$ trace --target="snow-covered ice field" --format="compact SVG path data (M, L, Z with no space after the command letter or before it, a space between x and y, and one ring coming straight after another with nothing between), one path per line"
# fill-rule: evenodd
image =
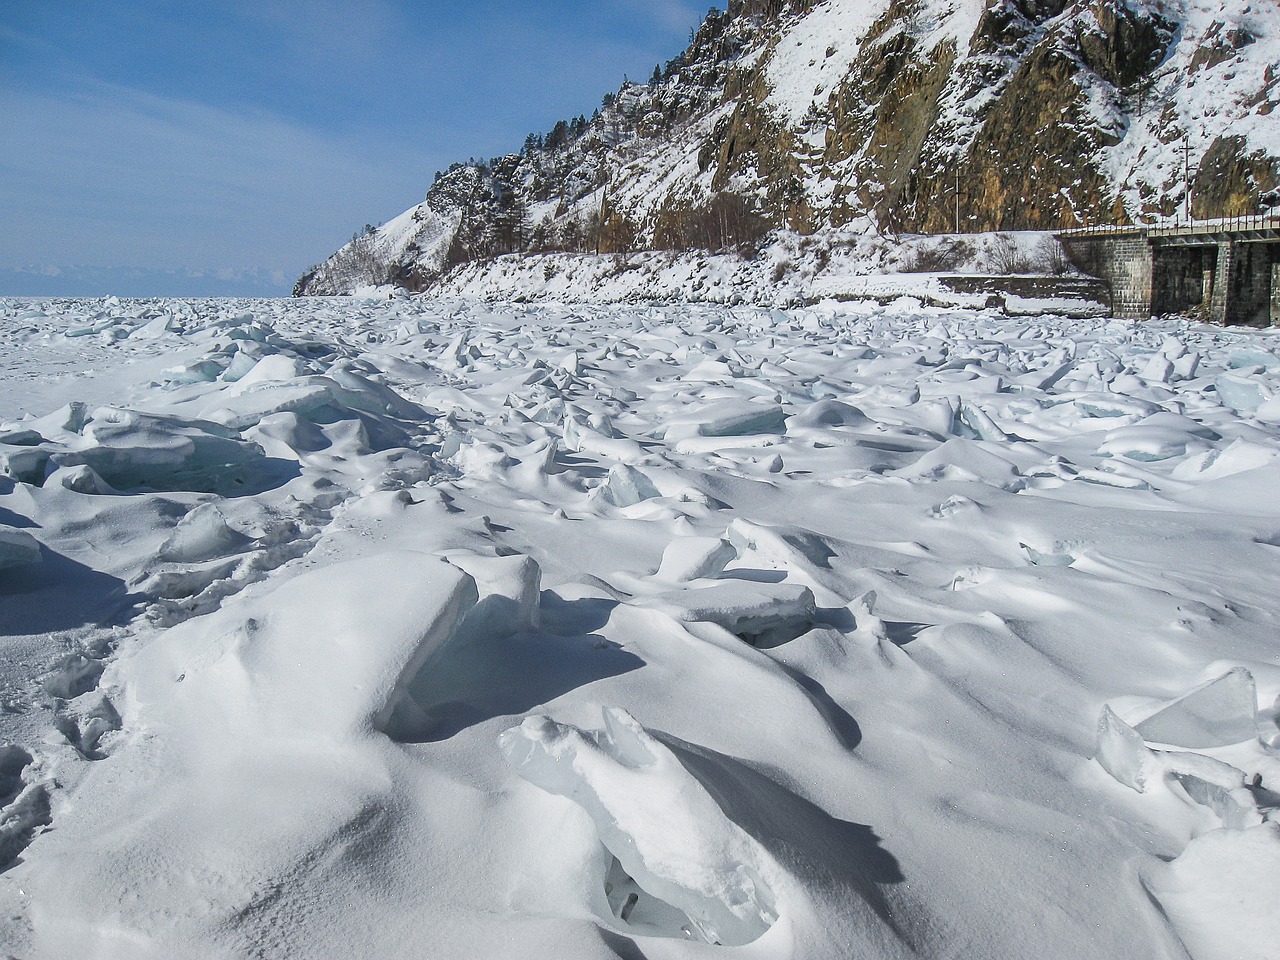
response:
M394 301L0 301L0 935L0 953L22 958L795 958L1274 958L1280 955L1280 334L894 305L828 304L787 313L751 307L490 305Z

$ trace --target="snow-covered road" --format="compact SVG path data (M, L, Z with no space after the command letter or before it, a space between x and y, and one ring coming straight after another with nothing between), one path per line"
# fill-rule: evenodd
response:
M1280 335L1165 324L1137 325L898 304L828 304L787 312L747 307L498 305L394 301L0 301L0 870L0 952L30 960L72 957L779 958L1267 958L1280 942L1280 602Z

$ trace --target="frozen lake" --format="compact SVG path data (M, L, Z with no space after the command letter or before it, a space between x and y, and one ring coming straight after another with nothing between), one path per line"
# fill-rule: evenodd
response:
M1008 316L992 311L834 302L787 312L750 307L506 305L411 300L0 301L0 952L30 960L72 957L793 958L1266 958L1280 941L1280 604L1280 334L1158 323Z

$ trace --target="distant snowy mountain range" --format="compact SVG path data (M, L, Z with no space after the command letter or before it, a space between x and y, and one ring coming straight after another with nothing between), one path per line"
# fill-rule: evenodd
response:
M297 281L298 295L342 294L367 285L393 284L412 290L432 289L458 270L504 254L540 255L535 267L549 275L562 271L563 253L622 254L646 250L737 250L748 263L762 247L803 246L821 261L865 237L1054 229L1082 224L1253 213L1276 199L1280 167L1280 18L1269 0L735 0L724 13L712 10L689 46L642 85L626 83L595 111L528 138L520 153L454 165L439 175L421 204L357 237Z

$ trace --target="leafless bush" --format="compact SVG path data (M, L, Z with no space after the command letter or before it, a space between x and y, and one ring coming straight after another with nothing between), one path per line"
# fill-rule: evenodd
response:
M609 265L604 275L608 277L616 277L629 272L643 269L643 264L641 260L633 258L632 254L625 252L615 252L609 256Z
M901 268L903 272L939 272L958 269L973 257L974 250L972 244L966 240L949 237L942 237L933 242L921 243L908 252L903 259Z
M332 256L322 269L326 279L332 285L338 287L352 287L363 284L382 285L391 282L391 265L378 256L374 244L375 237L371 232L357 233L349 243Z
M524 247L525 252L539 253L560 252L592 253L598 250L601 224L598 211L584 216L565 217L557 220L543 220L530 228Z
M1034 268L1030 258L1025 254L1012 237L1004 234L997 234L988 253L989 265L992 273L1000 275L1024 274L1033 272Z
M655 245L658 249L701 250L722 250L736 249L741 253L754 255L772 226L766 214L760 211L752 199L734 194L722 193L713 197L706 205L685 210L660 222L655 233Z

